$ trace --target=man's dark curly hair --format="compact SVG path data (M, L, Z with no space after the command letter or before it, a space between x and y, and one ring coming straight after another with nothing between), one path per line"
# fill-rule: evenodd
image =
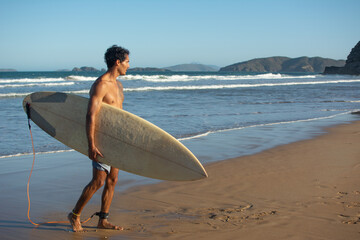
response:
M113 66L118 58L122 63L125 59L127 57L125 56L130 54L129 50L126 49L116 45L111 46L113 47L108 48L105 54L104 59L105 57L105 62L109 70Z

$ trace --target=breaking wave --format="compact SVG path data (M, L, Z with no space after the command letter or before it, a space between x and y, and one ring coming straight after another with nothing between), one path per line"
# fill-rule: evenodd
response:
M282 74L266 73L267 74L249 75L197 75L195 76L183 74L185 75L128 75L121 78L124 80L140 80L150 82L160 83L173 82L187 82L191 81L210 80L216 80L221 81L228 80L226 81L245 80L253 80L260 79L258 80L275 79L312 79L317 77L317 75L312 75L294 76Z

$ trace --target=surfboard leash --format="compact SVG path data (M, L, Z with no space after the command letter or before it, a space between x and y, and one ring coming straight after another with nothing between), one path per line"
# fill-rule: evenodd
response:
M29 176L27 184L27 192L28 206L27 215L28 219L33 225L38 226L47 224L62 223L69 223L69 221L53 221L40 223L36 223L31 220L30 215L30 206L31 206L29 189L30 181L32 174L35 162L35 150L32 132L31 127L31 114L30 107L31 107L29 103L26 103L26 110L28 121L28 125L31 138L32 147L33 153L33 160L32 165ZM88 222L91 219L96 215L98 215L99 214L95 213L86 220L81 222L81 224Z

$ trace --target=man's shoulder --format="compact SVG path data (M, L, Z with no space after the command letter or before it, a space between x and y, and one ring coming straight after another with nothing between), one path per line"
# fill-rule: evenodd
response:
M107 76L105 74L96 79L96 82L95 80L94 85L106 86L107 85L111 84L111 79Z
M107 90L112 87L111 83L107 77L103 75L98 78L97 78L91 87L90 94L91 96L92 94L92 93L96 92L100 93L99 92L109 91Z
M110 79L108 75L109 74L104 73L106 74L104 74L99 77L98 77L96 81L99 82L103 83L111 81L110 80Z

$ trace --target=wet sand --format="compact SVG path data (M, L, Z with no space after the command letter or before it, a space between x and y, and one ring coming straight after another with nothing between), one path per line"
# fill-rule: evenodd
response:
M0 181L8 183L5 187L2 183L0 225L1 239L46 239L50 237L54 239L103 239L107 237L114 239L360 239L360 121L352 123L331 128L328 133L318 137L281 146L252 155L213 163L206 166L209 175L209 179L192 182L167 182L131 188L125 192L116 191L111 209L110 221L125 227L125 231L119 232L108 230L95 230L97 218L83 225L88 233L72 233L68 224L59 224L45 225L35 228L26 220L26 191L27 171L10 171L6 174L0 174ZM65 168L60 171L68 173L65 177L56 172L43 178L36 174L31 186L33 198L31 213L37 221L66 220L67 212L71 210L89 176L85 174L68 171L69 166L58 165L51 168ZM84 219L99 209L99 192L83 212ZM56 155L59 160L66 155ZM75 157L73 152L66 157Z

